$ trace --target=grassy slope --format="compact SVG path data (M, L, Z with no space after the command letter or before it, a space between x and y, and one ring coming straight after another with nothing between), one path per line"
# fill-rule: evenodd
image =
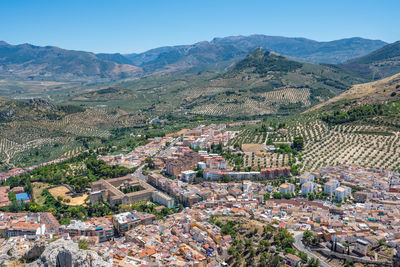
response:
M362 103L384 103L382 102L397 100L400 95L400 74L395 74L395 75L376 81L368 83L354 85L348 90L337 96L332 98L327 101L317 105L310 109L310 111L321 109L326 110L336 106L336 108L345 103L352 103L358 105Z

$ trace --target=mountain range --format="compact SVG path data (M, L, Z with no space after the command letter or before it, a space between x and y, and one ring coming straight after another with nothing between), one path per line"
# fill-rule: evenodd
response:
M266 50L270 50L288 57L302 61L314 63L341 63L347 60L365 55L388 44L379 40L372 40L360 38L353 38L343 39L327 42L319 42L304 38L293 38L276 36L256 35L248 36L234 36L222 38L215 38L209 42L204 41L191 45L164 47L154 49L138 54L129 54L125 55L134 65L142 67L146 71L157 71L164 70L179 69L202 65L220 63L219 66L227 66L232 61L237 61L241 59L256 48L259 47Z
M30 79L53 80L61 81L62 80L85 80L118 79L130 76L138 75L142 70L138 67L127 64L119 64L111 61L103 60L98 57L93 53L80 51L67 50L52 46L48 46L42 47L29 44L11 45L5 42L0 42L0 78L7 79Z
M182 45L156 48L139 54L127 54L123 55L118 53L110 54L104 53L96 54L89 52L67 50L52 46L41 47L29 44L13 45L0 41L0 78L7 79L62 80L80 80L95 81L116 80L131 77L180 71L205 71L226 69L242 59L257 47L274 52L299 61L317 63L341 63L354 58L364 56L371 52L383 47L388 44L382 41L359 38L350 38L327 42L319 42L303 38L294 38L260 35L253 35L249 36L236 36L221 38L216 38L209 42L205 41L189 45Z

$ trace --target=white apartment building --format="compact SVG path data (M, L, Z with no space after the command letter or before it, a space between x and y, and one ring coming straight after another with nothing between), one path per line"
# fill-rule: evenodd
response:
M289 193L294 193L295 189L295 185L294 184L286 183L285 183L280 186L280 193L284 194Z
M334 193L335 189L339 187L340 185L339 181L335 180L330 180L329 182L325 183L324 188L324 192L329 195L332 195Z
M316 188L316 184L312 182L305 182L307 183L303 183L301 187L301 191L303 195L307 195L311 193L314 193Z
M334 192L335 192L335 198L338 202L339 201L343 200L351 195L351 188L345 186L341 186L337 188L336 188Z
M312 174L308 172L307 172L303 174L299 177L300 179L300 184L303 184L309 182L314 182L315 176Z

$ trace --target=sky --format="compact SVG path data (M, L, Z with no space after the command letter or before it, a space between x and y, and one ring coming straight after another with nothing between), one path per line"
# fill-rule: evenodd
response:
M359 37L382 40L388 42L400 41L400 0L394 0L283 0L242 0L180 0L66 0L0 0L0 39L11 44L29 43L42 46L51 45L67 49L109 53L139 53L155 47L183 44L189 44L224 36L260 34L293 37L303 37L319 41L328 41L352 37Z

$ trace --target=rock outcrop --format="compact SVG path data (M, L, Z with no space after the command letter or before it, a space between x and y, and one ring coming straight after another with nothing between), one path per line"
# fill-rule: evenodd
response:
M88 250L82 250L78 248L78 244L72 241L68 240L59 239L47 245L44 251L41 255L39 259L31 263L27 264L28 267L37 267L41 266L50 267L90 267L94 266L99 267L105 267L112 266L112 263L108 262L104 260L96 253L92 251Z

